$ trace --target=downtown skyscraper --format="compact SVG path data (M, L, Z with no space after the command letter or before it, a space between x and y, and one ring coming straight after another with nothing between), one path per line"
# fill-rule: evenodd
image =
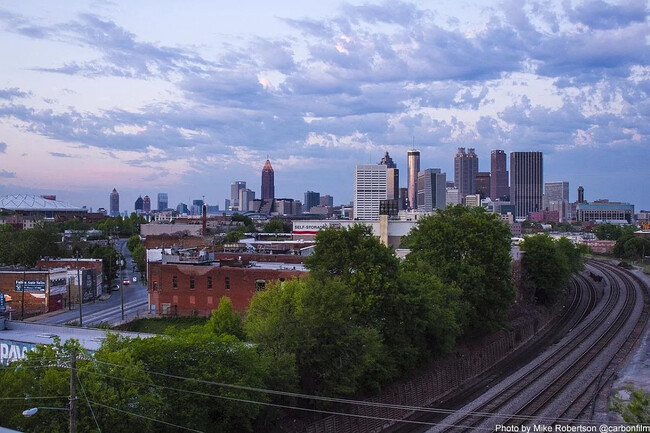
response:
M509 200L510 193L508 183L508 172L506 163L507 163L506 153L502 150L491 150L491 157L490 188L490 197L493 201L498 199L503 200Z
M379 165L385 165L387 168L387 198L390 200L399 200L399 170L387 151L379 162Z
M230 207L234 210L241 210L239 206L239 191L246 188L246 181L235 181L231 183L231 192Z
M119 194L116 190L115 187L110 194L109 216L114 217L119 216L120 214L119 199Z
M558 181L556 182L546 182L544 185L544 195L543 206L544 210L557 211L559 215L560 222L564 222L570 219L570 208L571 208L569 196L569 181Z
M543 190L543 159L542 152L512 152L510 155L510 190L511 202L515 205L516 218L527 218L529 212L536 212L542 210Z
M379 220L380 201L387 199L387 165L382 165L368 164L366 165L358 165L355 167L354 188L354 218L361 220Z
M475 194L476 190L476 175L477 177L479 163L478 158L473 148L468 148L466 153L465 148L460 147L454 159L454 182L455 186L459 191L461 199L470 194Z
M408 200L408 209L417 209L417 202L418 186L417 184L418 174L420 170L420 152L414 149L407 152L407 178Z
M261 199L264 200L275 199L274 178L274 171L269 159L267 159L263 168L261 176Z

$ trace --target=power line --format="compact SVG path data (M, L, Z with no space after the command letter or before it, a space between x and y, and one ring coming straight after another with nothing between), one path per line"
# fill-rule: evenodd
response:
M143 415L137 414L133 412L127 411L97 402L90 400L89 399L89 403L98 406L113 410L133 416L140 418L146 419L151 421L167 425L173 427L181 429L198 433L205 433L201 431L167 422Z
M0 400L19 400L40 399L66 399L70 396L66 395L64 396L51 396L35 397L31 396L17 397L0 397Z
M88 404L88 406L99 431L99 433L101 433L101 429L98 422L93 409L91 405L87 395L84 387L79 376L77 376L77 380L81 388L85 398Z
M434 423L419 421L374 416L316 409L273 403L259 401L249 400L243 398L231 397L184 389L180 389L160 384L150 383L108 375L101 373L94 372L87 370L83 372L105 377L143 385L196 395L238 402L279 408L296 410L329 415L335 415L367 419L372 419L386 421L433 426L442 426L451 427L455 426L469 428L468 426L458 425L450 425L439 423ZM486 428L481 428L485 430L493 430Z
M263 393L282 396L336 403L384 408L401 410L434 413L445 415L455 414L464 415L474 415L483 417L502 416L506 416L524 421L535 419L545 419L540 417L503 413L472 411L461 411L455 410L403 405L332 397L328 397L283 391L279 391L211 381L152 371L143 369L145 373L176 379L229 388ZM94 362L124 368L129 367L94 359ZM573 421L573 419L553 418L547 418L546 421ZM185 393L193 391L171 388ZM120 378L107 375L107 377L112 377L118 379ZM139 383L147 384L144 381Z

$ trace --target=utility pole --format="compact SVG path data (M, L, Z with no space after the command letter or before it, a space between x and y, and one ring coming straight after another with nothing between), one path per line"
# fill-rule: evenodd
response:
M24 302L25 304L25 285L26 271L23 264L23 270L22 289L21 310L21 321L24 321L25 307Z
M124 321L124 291L125 285L124 287L123 272L122 273L123 269L124 260L120 258L120 280L121 288L120 292L121 300L121 319L123 323Z
M83 328L82 315L83 293L82 284L80 279L79 258L79 253L77 250L76 256L77 278L77 282L79 289L79 326Z
M69 432L72 433L76 433L77 428L77 424L76 385L77 378L76 363L76 350L73 350L70 356L71 370L70 388L69 407L69 419L70 417Z

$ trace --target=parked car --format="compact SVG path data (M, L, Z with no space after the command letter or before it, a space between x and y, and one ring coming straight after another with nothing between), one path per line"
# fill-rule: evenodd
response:
M116 291L120 289L120 288L119 284L115 284L111 287L111 291Z

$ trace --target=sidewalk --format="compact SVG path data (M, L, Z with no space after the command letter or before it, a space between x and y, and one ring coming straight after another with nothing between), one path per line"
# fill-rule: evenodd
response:
M28 317L24 319L24 322L28 322L32 323L37 322L46 318L50 318L69 311L73 311L78 310L78 304L73 304L73 308L69 310L67 306L61 309L52 311L34 316ZM93 302L100 302L108 300L112 295L111 291L109 293L102 295ZM90 301L83 304L86 305L94 301Z

